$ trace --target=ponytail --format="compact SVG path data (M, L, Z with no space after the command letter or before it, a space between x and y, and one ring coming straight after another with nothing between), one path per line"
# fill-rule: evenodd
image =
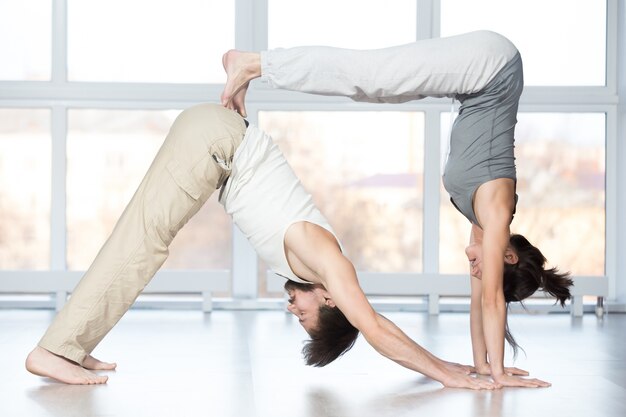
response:
M552 296L556 298L563 308L566 300L571 298L571 293L569 287L574 285L569 273L559 273L557 268L552 268L543 272L541 283L541 288Z
M555 298L564 307L566 300L572 298L569 288L574 284L569 273L561 273L557 268L545 269L546 257L523 236L518 234L512 234L510 238L510 245L518 256L518 262L514 264L504 263L503 289L507 308L511 302L521 302L533 294L540 288ZM519 346L508 329L508 320L505 326L505 338L512 348L516 357Z

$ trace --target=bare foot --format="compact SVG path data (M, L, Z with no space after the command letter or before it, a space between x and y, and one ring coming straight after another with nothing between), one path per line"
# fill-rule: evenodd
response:
M103 362L95 358L90 355L87 355L82 364L82 367L91 370L113 370L117 367L116 363L111 363Z
M246 83L232 98L228 103L227 101L226 107L232 110L237 111L243 118L247 117L247 112L245 106L245 98L249 83Z
M49 377L64 383L73 384L104 384L109 377L97 375L82 367L66 359L56 355L38 346L28 355L26 362L26 369L30 372L38 376Z
M261 70L260 53L246 52L231 50L224 54L222 60L224 68L227 74L227 81L223 92L221 96L222 105L228 108L239 112L242 116L246 117L245 104L245 96L250 80L261 76Z

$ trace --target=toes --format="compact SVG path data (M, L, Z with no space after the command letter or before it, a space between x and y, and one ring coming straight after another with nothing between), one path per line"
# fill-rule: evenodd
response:
M84 377L82 384L85 385L97 385L106 383L108 381L108 377L106 376L99 376L94 374Z
M243 117L247 117L247 115L245 105L245 101L243 101L243 99L238 96L233 100L233 104L234 110L235 110Z
M112 370L116 368L117 364L115 363L111 363L103 362L89 355L83 360L82 366L83 368L93 370Z
M91 369L98 370L113 370L115 369L117 365L114 363L99 363Z

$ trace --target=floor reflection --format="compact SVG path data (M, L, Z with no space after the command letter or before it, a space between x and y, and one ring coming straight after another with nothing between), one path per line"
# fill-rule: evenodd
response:
M97 415L99 408L97 402L96 393L105 391L109 388L106 384L102 385L70 385L59 383L44 377L43 382L47 385L42 385L27 391L27 397L52 416L57 417L82 417L86 416Z

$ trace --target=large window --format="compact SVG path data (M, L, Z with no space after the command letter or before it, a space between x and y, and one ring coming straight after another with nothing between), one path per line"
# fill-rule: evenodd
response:
M393 0L294 1L290 0L153 1L145 0L1 0L0 5L0 267L0 282L14 270L43 270L53 278L61 270L79 271L88 268L134 193L180 110L202 102L218 103L225 77L221 55L231 48L246 50L313 45L360 49L375 49L440 36L451 36L475 30L499 31L517 46L524 62L525 82L516 134L516 148L519 202L511 231L524 234L543 251L550 264L580 275L606 276L615 285L617 266L616 201L622 201L614 150L621 149L617 138L616 51L621 48L617 35L617 2L598 0ZM270 133L340 239L345 253L368 279L384 279L391 274L467 274L465 251L471 225L452 205L440 182L451 120L450 99L428 99L397 104L359 103L346 99L277 91L257 80L250 85L247 106L250 121ZM223 279L230 269L233 289L218 295L248 300L265 294L266 265L259 261L217 201L217 192L173 241L165 267L196 283L203 279Z
M358 270L388 272L422 272L423 168L424 117L422 113L384 112L260 112L260 126L273 137L306 189L313 195L315 203L327 218L344 246L344 251Z
M68 156L67 195L68 265L70 269L82 270L88 268L138 186L164 139L178 111L154 111L70 110L67 152ZM231 252L232 228L230 220L217 200L217 192L201 210L178 234L170 247L170 256L162 268L185 269L229 269L231 264Z
M225 78L220 57L227 50L234 47L234 0L207 1L199 0L178 0L174 2L142 0L68 0L68 71L70 81L149 82L174 83L213 83L224 82Z
M518 205L511 227L511 232L523 234L545 254L549 265L556 265L577 275L604 275L605 266L605 114L599 113L519 113L516 131L516 156ZM467 259L463 251L469 240L470 223L450 204L448 193L441 187L440 240L440 273L467 273ZM444 145L449 131L449 113L441 116ZM442 154L446 147L442 145Z
M30 81L50 79L51 59L51 44L50 40L51 34L52 0L1 0L0 5L0 55L1 59L0 72L0 80L25 80Z
M50 260L50 199L51 195L50 166L51 147L50 132L50 110L32 109L0 109L0 269L48 269Z
M395 0L391 2L384 2L377 0L319 0L312 2L285 0L268 0L269 14L268 19L268 44L270 48L306 45L322 45L360 49L378 48L415 41L416 25L416 2L412 0Z
M471 0L441 0L441 36L448 36L481 29L491 30L501 33L512 41L520 51L524 64L525 85L537 86L604 86L606 67L606 2L596 0L579 0L574 3L568 0Z

